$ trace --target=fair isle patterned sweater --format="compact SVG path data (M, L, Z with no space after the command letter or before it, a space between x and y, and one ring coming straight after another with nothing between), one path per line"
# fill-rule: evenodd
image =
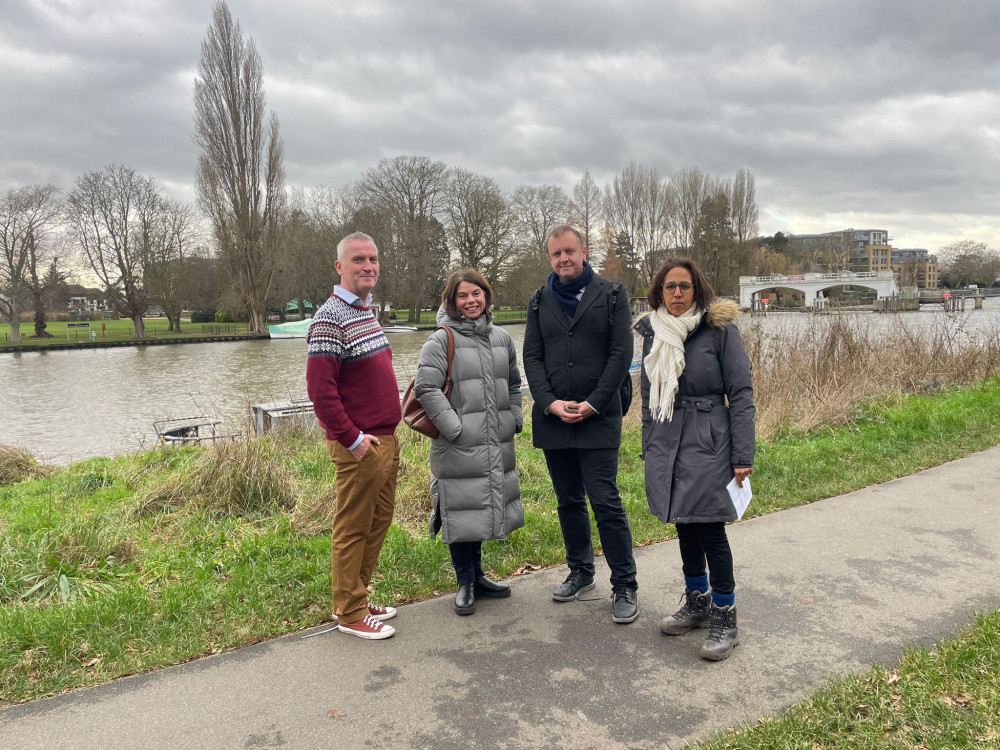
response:
M306 375L308 394L313 403L315 413L328 438L350 448L362 431L368 434L392 434L402 418L398 387L392 364L391 350L385 334L369 307L354 307L333 294L315 314L308 333L308 355Z

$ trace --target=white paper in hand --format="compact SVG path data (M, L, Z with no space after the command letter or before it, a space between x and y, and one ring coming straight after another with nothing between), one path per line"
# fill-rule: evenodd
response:
M740 521L752 498L752 492L749 477L744 478L742 488L738 485L735 476L726 487L738 515Z

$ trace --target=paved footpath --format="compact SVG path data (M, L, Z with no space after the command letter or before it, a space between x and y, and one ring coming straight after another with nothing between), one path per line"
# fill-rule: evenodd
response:
M836 675L899 659L902 646L949 636L978 610L1000 607L1000 451L999 447L902 479L734 525L730 531L737 567L741 644L727 662L707 663L695 655L704 630L674 638L659 634L658 619L673 610L680 592L677 542L668 542L637 550L641 617L631 625L612 624L606 567L598 566L599 584L590 601L554 604L548 592L566 576L564 567L514 579L511 599L482 601L474 617L455 617L450 595L400 608L395 638L373 643L335 632L305 639L299 634L157 672L0 711L0 748L402 748L673 748L783 708Z

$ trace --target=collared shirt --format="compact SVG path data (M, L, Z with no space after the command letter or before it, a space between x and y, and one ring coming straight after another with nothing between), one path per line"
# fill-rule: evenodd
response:
M362 301L360 297L346 289L338 285L335 285L333 293L354 307L370 307L373 299L372 295L370 293L366 300Z
M360 297L339 285L335 285L333 293L353 307L370 307L373 298L371 294L368 295L367 300L362 301ZM363 440L365 436L364 432L360 432L358 437L348 449L353 451Z

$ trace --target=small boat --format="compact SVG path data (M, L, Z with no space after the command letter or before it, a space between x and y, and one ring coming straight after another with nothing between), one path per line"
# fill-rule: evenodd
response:
M222 434L218 431L222 424L222 420L210 415L154 421L153 425L158 439L161 444L177 446L190 445L199 445L216 441L222 439L234 439L239 436L235 434Z
M268 327L270 338L275 339L283 339L306 338L312 319L307 318L303 320L286 322L287 323L270 325Z
M387 334L392 333L406 333L415 332L419 329L413 326L397 325L383 325L383 332Z

